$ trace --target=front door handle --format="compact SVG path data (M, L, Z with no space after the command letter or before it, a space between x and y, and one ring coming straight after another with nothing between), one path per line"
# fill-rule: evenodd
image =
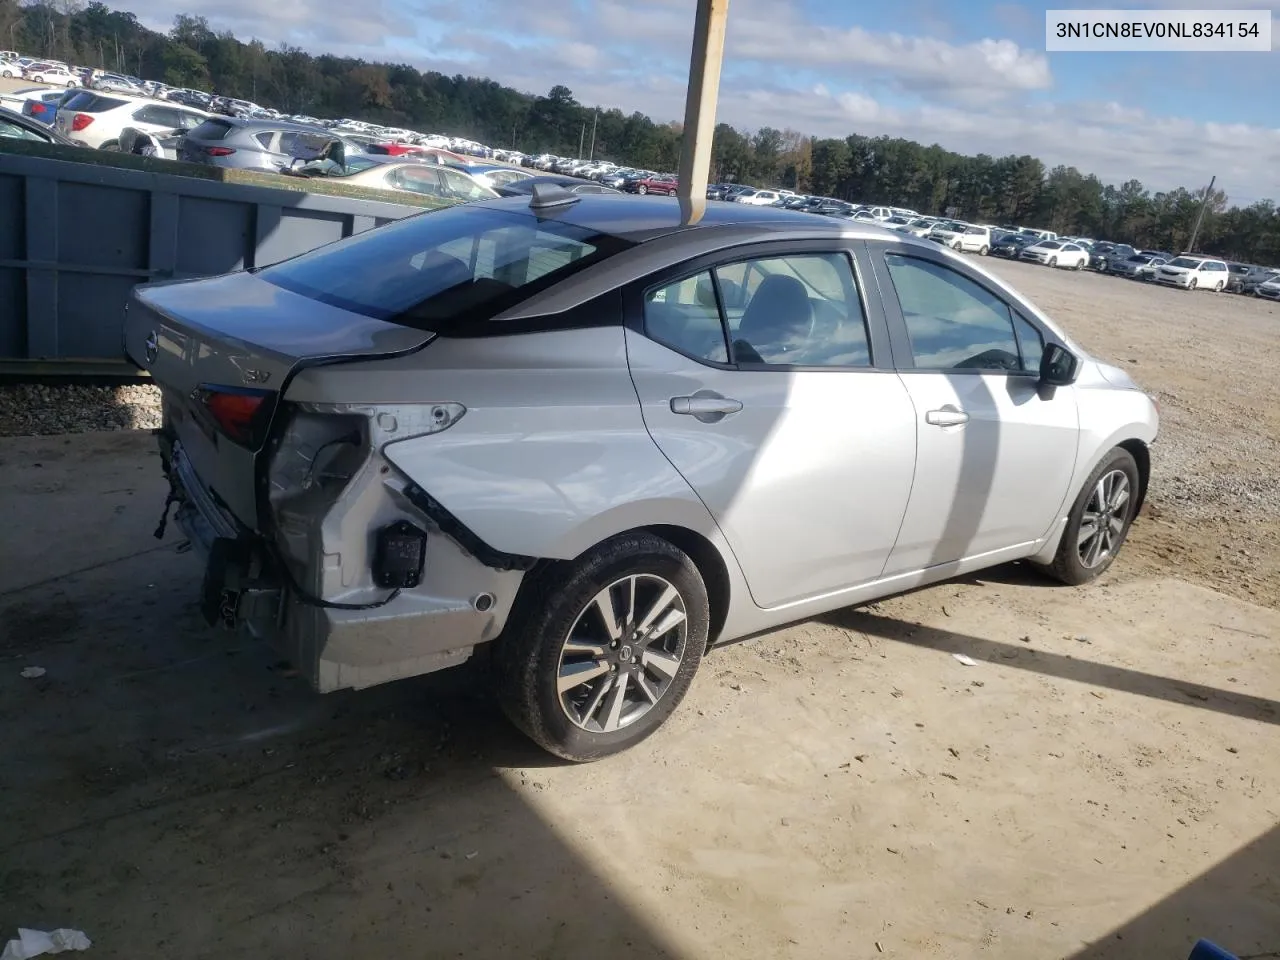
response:
M968 413L952 407L945 407L941 409L928 411L925 417L927 424L945 427L962 425L968 422L970 418Z
M670 408L673 414L692 416L701 422L714 423L728 415L741 411L743 407L742 401L724 397L709 391L700 391L692 396L674 397L670 399Z

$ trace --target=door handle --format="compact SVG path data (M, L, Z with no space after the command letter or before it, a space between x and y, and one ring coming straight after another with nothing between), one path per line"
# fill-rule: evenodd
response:
M673 414L692 416L701 422L714 423L728 415L742 410L743 406L742 402L731 398L726 398L712 392L700 392L691 396L673 397L670 401L670 408Z
M957 409L948 407L936 410L931 410L926 413L925 419L928 424L945 427L962 425L968 422L970 418L968 413Z

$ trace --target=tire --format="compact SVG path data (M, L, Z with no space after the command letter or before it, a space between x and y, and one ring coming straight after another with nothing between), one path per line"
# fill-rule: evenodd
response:
M99 149L111 152L119 152L120 149L118 140L109 140L102 144Z
M978 253L979 255L984 257L988 255L989 249L985 244L979 248Z
M1052 268L1056 268L1058 264L1057 256L1052 256L1048 262L1048 266Z
M1190 280L1187 288L1189 292L1195 290L1197 287L1197 281L1194 277Z
M648 193L648 189L644 184L640 184L637 188L637 193L640 195L644 195Z
M1048 570L1053 577L1068 585L1080 585L1095 579L1107 570L1123 545L1131 525L1138 500L1140 478L1136 462L1129 451L1116 447L1100 462L1083 485L1072 507L1056 554ZM1087 514L1097 514L1098 499L1104 492L1109 499L1106 515L1109 519L1105 526L1097 525L1106 535L1100 540L1097 534L1081 544L1081 533ZM1123 490L1123 503L1117 506L1114 502L1120 499L1119 490Z
M1077 272L1083 269L1083 261L1077 260L1074 265L1072 269Z
M672 197L676 196L676 191L674 190L670 190L667 192L667 196Z
M953 250L958 252L962 252L962 245L958 240L951 245Z
M1224 288L1224 283L1220 280L1213 289L1213 292L1217 293L1221 293Z
M529 575L535 579L522 587L520 598L493 650L495 690L501 706L514 725L550 753L571 761L587 762L620 752L647 738L673 713L691 684L706 648L710 616L707 592L699 572L688 556L665 540L646 533L625 534L598 545L574 561L558 563ZM659 623L682 604L685 618L660 635L648 638L627 633L627 625L650 615L670 587L677 600L659 609ZM560 691L567 668L589 677ZM600 602L606 602L622 632L609 629L609 618ZM566 651L571 635L577 639L578 651ZM632 594L636 610L627 610ZM628 588L634 577L634 595Z

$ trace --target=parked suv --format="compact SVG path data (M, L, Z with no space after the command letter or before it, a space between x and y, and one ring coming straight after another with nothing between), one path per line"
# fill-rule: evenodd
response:
M219 116L210 116L188 133L180 149L180 160L227 168L264 170L274 172L287 168L294 159L310 160L315 158L327 143L335 139L335 134L327 129L279 121ZM348 153L359 153L363 148L348 142Z
M1220 292L1225 289L1229 272L1226 262L1222 260L1183 254L1156 269L1153 279L1158 283L1189 290L1204 289Z
M1014 559L1030 559L1071 585L1091 581L1111 565L1145 496L1157 408L1124 371L1091 358L1029 300L952 251L903 235L780 209L713 203L693 228L669 199L574 195L550 186L527 196L460 205L391 223L254 272L135 287L125 319L125 349L163 391L160 447L178 523L206 564L200 605L209 620L275 640L319 690L366 686L459 664L488 643L499 702L518 726L550 752L580 762L617 752L649 736L677 709L709 645Z
M108 150L119 150L119 139L124 128L131 127L148 134L195 128L207 117L205 113L163 101L83 90L59 108L55 123L56 130L81 145Z

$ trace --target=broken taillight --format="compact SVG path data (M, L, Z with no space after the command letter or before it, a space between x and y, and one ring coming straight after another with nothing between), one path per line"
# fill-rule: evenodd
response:
M229 439L243 446L256 446L263 436L271 410L271 404L267 402L273 395L272 391L267 391L225 386L203 386L198 389L199 398L217 426Z

